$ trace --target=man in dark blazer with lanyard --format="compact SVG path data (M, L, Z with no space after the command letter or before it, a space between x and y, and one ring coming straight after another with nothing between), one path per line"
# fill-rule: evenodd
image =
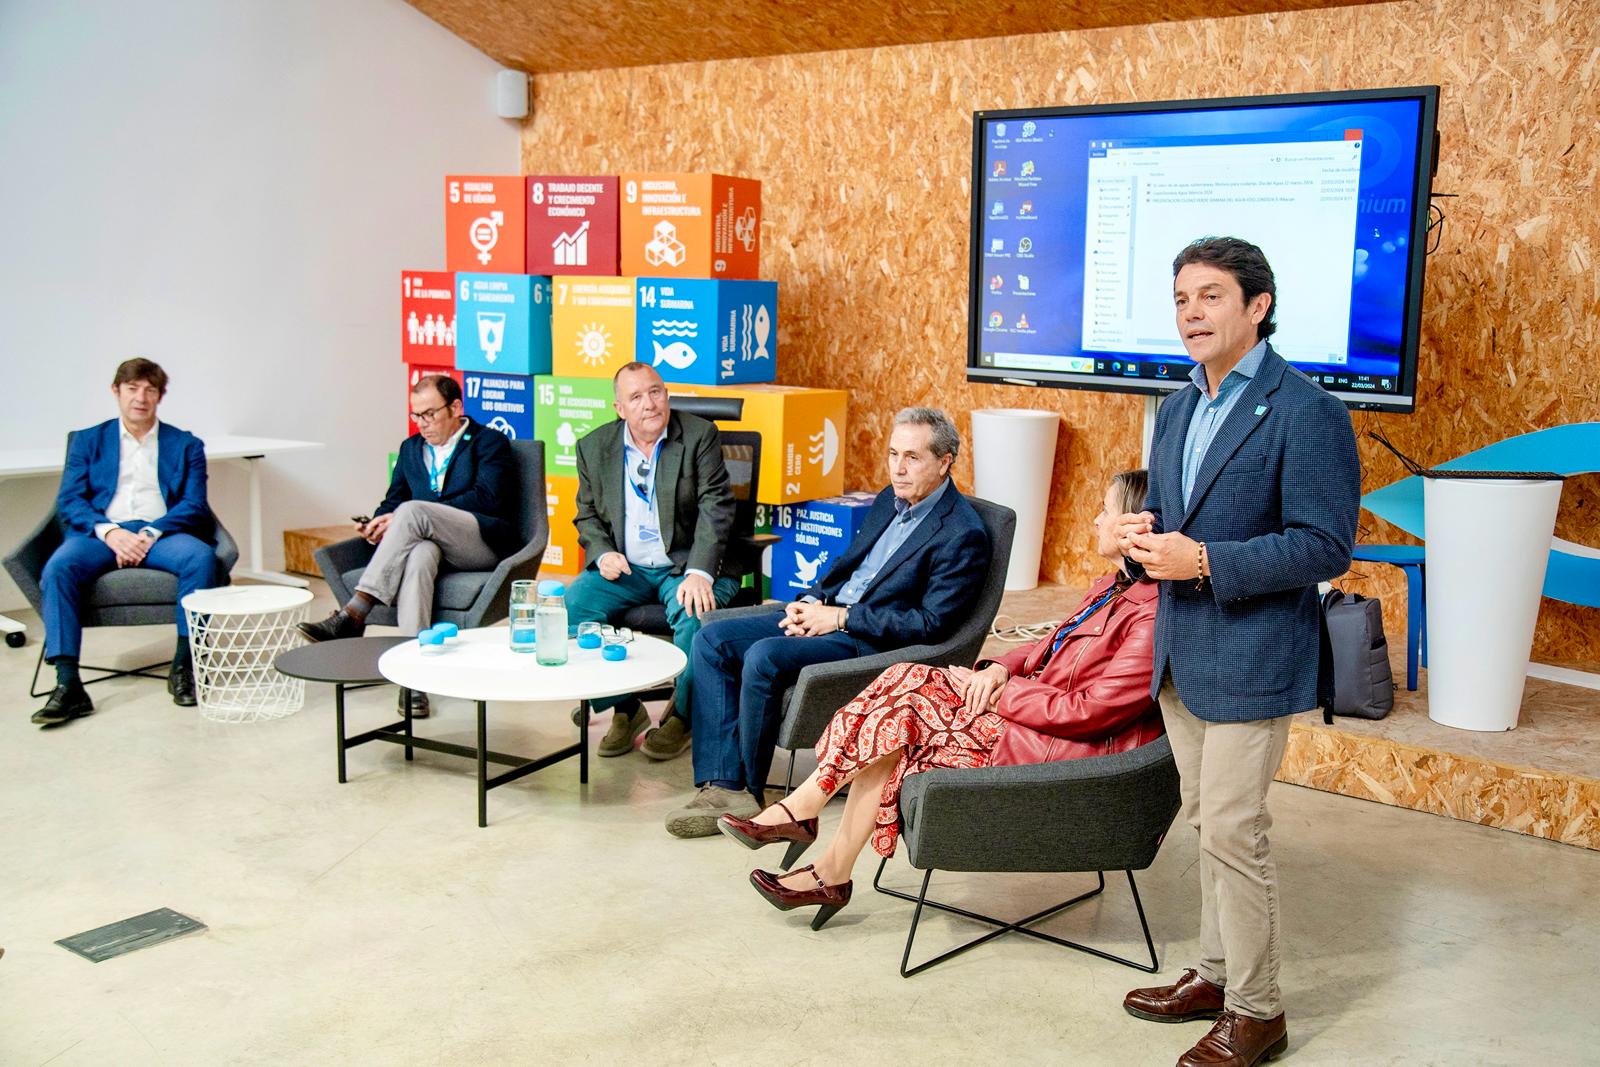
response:
M413 636L430 625L436 577L441 561L461 570L488 570L522 546L516 520L520 494L513 454L506 437L463 415L460 386L451 376L423 376L412 388L409 405L418 431L402 443L387 494L370 519L357 524L357 533L378 547L348 603L320 622L298 625L312 642L362 635L368 613L377 604L395 604L400 632ZM415 719L429 716L428 696L413 692L409 712ZM407 710L402 691L399 708Z
M1205 238L1186 247L1173 262L1176 320L1184 347L1195 363L1191 387L1179 390L1159 409L1151 455L1146 511L1120 517L1118 538L1132 568L1160 581L1152 693L1159 701L1179 773L1183 816L1200 834L1201 959L1172 985L1133 990L1124 1000L1127 1012L1160 1023L1216 1018L1212 1030L1177 1061L1183 1067L1253 1065L1284 1051L1288 1037L1277 977L1281 954L1277 876L1268 841L1267 793L1285 750L1291 716L1318 703L1320 628L1318 583L1340 577L1350 566L1359 506L1360 468L1351 422L1344 405L1284 361L1266 341L1275 329L1276 291L1272 271L1259 247L1236 238Z
M694 766L697 795L667 817L668 832L681 837L710 836L723 813L749 818L761 810L784 693L804 667L944 639L957 627L979 593L990 562L990 545L984 521L948 477L961 442L955 427L941 410L917 407L897 413L887 450L890 485L876 497L857 536L816 585L799 599L768 614L710 622L695 641Z
M81 599L101 575L118 568L143 567L172 573L178 577L177 640L167 685L176 705L196 705L186 616L180 600L190 592L211 586L215 575L214 525L207 499L207 469L203 443L196 436L157 419L157 409L167 389L168 377L160 365L141 357L120 363L111 384L121 417L75 433L71 438L56 503L65 537L42 570L41 585L46 658L57 670L57 686L31 722L51 728L92 712L93 706L79 675Z
M671 411L667 388L657 372L643 362L631 362L614 375L614 407L619 419L590 431L576 445L578 485L574 523L589 563L567 592L568 617L573 623L614 621L632 607L657 601L664 606L675 644L688 655L704 614L729 602L738 590L738 580L721 572L736 509L716 425L697 416ZM647 734L640 751L656 760L678 757L689 744L692 665L677 677L668 715ZM632 751L634 738L649 725L648 713L635 695L591 701L593 710L615 709L612 723L597 749L599 756L618 757Z

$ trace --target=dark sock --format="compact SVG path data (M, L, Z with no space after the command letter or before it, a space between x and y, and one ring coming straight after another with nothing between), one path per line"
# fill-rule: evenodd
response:
M60 656L52 660L56 673L58 686L64 685L75 686L81 684L78 661L76 657Z
M179 635L172 659L172 668L192 668L192 655L188 637L184 635Z
M727 780L711 780L700 785L704 786L707 785L735 792L742 792L746 791L742 782Z
M377 599L363 592L356 591L343 609L347 615L359 623L364 623L371 609L380 603Z

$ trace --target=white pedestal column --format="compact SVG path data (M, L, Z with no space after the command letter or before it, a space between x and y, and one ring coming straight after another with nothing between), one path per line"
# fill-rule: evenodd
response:
M1005 586L1006 591L1034 589L1038 583L1042 545L1060 417L1058 413L1021 409L985 409L972 411L975 495L1012 508L1018 517Z
M1466 479L1424 479L1429 716L1440 725L1492 732L1513 729L1517 724L1562 483L1558 480Z

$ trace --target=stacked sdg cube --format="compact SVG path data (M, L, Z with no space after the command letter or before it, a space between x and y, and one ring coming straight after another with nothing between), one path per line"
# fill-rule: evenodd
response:
M656 368L674 395L728 395L745 399L743 418L723 428L758 431L763 441L757 500L772 507L838 494L844 486L840 447L845 428L846 398L844 392L774 385L777 350L777 283L760 280L760 182L711 174L626 174L618 176L450 176L445 179L446 271L405 271L402 276L402 346L409 386L426 374L449 373L461 381L467 415L513 438L544 442L551 538L540 573L577 575L584 564L575 534L576 442L591 429L614 418L611 377L633 359Z

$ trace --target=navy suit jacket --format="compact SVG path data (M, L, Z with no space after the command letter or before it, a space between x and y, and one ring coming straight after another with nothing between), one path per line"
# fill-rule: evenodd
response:
M1317 583L1340 577L1350 566L1359 509L1360 467L1350 417L1343 404L1284 361L1269 345L1257 375L1248 381L1205 454L1186 509L1182 489L1182 453L1189 424L1201 394L1192 385L1181 390L1160 407L1152 446L1146 509L1156 516L1156 531L1178 531L1205 543L1212 576L1201 591L1193 579L1160 582L1151 695L1154 699L1168 670L1180 696L1193 715L1210 722L1251 721L1295 713L1317 707L1320 657L1320 611Z
M71 434L57 501L58 518L68 533L93 537L96 525L110 521L104 514L116 491L121 460L120 419L113 419ZM166 533L185 533L214 544L214 524L207 500L207 467L203 443L197 436L164 422L158 422L158 484L167 508L165 516L144 524Z
M507 437L468 418L467 427L447 465L441 492L435 493L431 486L422 434L414 433L402 443L386 497L375 510L373 518L396 510L403 503L413 500L440 503L469 512L477 520L483 540L502 557L515 553L523 544L516 520L520 499L515 460Z
M881 569L858 603L849 608L848 633L880 650L945 640L958 626L977 597L990 564L989 536L980 516L952 483L932 510ZM808 594L831 604L896 515L892 486L881 491L870 507L861 531Z

